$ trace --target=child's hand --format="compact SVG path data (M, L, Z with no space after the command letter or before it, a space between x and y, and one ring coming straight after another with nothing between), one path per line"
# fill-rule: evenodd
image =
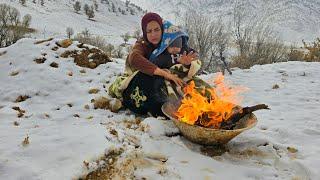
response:
M198 53L192 51L187 54L185 50L184 53L182 55L178 60L178 62L184 65L190 65L193 60L195 60L195 59L198 55Z

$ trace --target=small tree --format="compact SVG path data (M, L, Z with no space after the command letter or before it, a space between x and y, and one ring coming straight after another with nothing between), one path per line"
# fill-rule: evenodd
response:
M78 1L77 0L73 6L76 13L80 13L79 12L81 9L81 3Z
M32 18L30 14L26 14L23 18L22 23L21 25L26 28L27 28L31 25L30 24Z
M125 4L127 8L129 6L130 2L129 0L126 0Z
M123 50L122 46L118 46L114 51L114 57L117 58L122 58L124 54L123 55Z
M31 1L35 4L36 4L36 0Z
M134 32L132 36L134 38L138 40L141 36L141 32L140 28L137 28Z
M20 5L26 6L26 0L20 0L18 1L22 4Z
M88 17L88 19L90 19L94 18L95 14L94 13L94 8L92 5L87 12L86 14Z
M217 30L217 28L213 22L207 17L197 12L191 10L186 14L185 21L185 26L189 35L189 41L190 47L194 48L198 51L199 55L199 59L203 62L202 69L205 68L208 61L212 60L210 56L214 55L215 54L210 51L212 50L212 46L214 43L214 37L215 33Z
M135 12L133 8L130 8L129 10L131 15L135 15Z
M115 48L114 45L110 44L107 44L104 48L103 50L106 52L109 57L113 56L112 55L112 51L113 52Z
M88 28L85 28L81 33L83 36L87 38L91 36L90 32Z
M99 8L97 1L95 0L93 2L95 10L96 11L98 11L98 6Z
M125 45L126 45L130 38L130 35L129 32L126 33L120 36L123 38Z
M87 15L90 10L90 8L88 4L85 4L83 8L86 15Z
M69 39L71 39L71 37L74 33L74 32L73 28L69 27L67 27L66 32Z
M40 3L43 7L44 5L44 0L40 0Z
M116 10L116 8L113 2L112 5L112 10L115 14Z
M6 4L0 4L0 47L5 47L9 46L14 43L18 40L24 37L24 35L30 31L29 27L31 19L31 16L27 14L28 15L24 16L22 22L20 20L20 15L19 11L15 8Z

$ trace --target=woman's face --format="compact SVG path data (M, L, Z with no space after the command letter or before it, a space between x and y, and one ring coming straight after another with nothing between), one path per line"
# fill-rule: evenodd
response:
M154 45L160 44L158 43L161 41L162 31L160 26L156 21L152 21L148 23L146 29L147 37L148 41Z

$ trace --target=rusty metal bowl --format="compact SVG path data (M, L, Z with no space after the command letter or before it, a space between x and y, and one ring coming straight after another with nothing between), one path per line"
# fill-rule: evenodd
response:
M167 102L162 106L162 110L165 115L171 119L178 128L183 136L189 140L195 143L205 145L222 145L228 143L232 139L244 131L249 129L255 126L257 122L256 116L252 113L245 116L239 120L234 129L235 130L231 130L215 129L202 127L185 123L177 119L177 118L174 114L177 110L180 105L180 102L176 101L175 102L171 101L172 102Z

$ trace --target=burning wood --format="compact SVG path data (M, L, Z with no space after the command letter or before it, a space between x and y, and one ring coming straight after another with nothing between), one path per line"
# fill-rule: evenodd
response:
M214 88L196 88L194 82L191 82L188 86L184 88L184 96L182 100L180 106L175 114L179 120L188 124L202 126L202 127L220 129L233 129L238 121L246 115L260 109L268 109L268 106L262 104L250 107L242 108L236 104L240 104L241 100L238 96L239 93L248 89L241 87L233 87L227 86L224 82L224 78L222 74L221 74L214 80L215 86Z
M248 107L240 108L235 111L237 112L233 112L231 116L226 120L223 121L220 126L220 129L231 130L235 127L238 121L246 115L251 113L257 110L264 109L269 109L267 105L263 104L259 104L254 106Z

